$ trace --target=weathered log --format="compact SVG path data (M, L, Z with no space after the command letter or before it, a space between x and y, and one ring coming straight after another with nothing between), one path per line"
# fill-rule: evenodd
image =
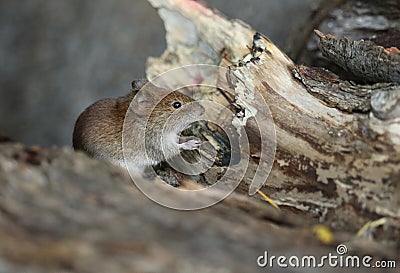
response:
M325 35L316 29L316 33L320 39L319 47L323 55L338 65L361 79L371 82L400 82L400 52L397 48L393 47L386 49L380 46L376 46L373 42L367 41L352 41L346 38L338 39L331 35Z
M400 85L393 83L379 83L371 85L361 85L353 82L341 80L337 75L325 69L308 67L304 65L299 65L294 72L295 77L302 81L309 92L328 104L331 107L348 112L369 112L373 107L374 115L379 118L383 118L374 107L371 106L371 97L375 94L399 94ZM397 106L396 99L389 99ZM374 99L374 101L378 101L378 99ZM397 117L392 115L392 118ZM384 103L386 106L386 101Z
M328 69L339 75L342 78L349 80L360 80L352 74L347 72L340 67L336 65L330 60L325 59L319 50L318 43L320 39L313 33L313 29L317 29L324 33L330 34L340 39L346 37L352 41L357 41L361 40L370 41L385 48L395 47L400 48L400 33L399 29L400 19L400 7L399 2L395 0L369 1L345 0L325 0L320 2L314 12L305 26L299 26L290 38L287 46L289 55L296 62L300 64L303 63L313 67L323 67Z
M242 22L231 20L195 1L167 0L151 0L166 23L168 48L160 59L150 58L147 71L149 79L168 69L188 64L199 63L217 64L231 67L227 77L235 91L234 97L214 89L198 95L238 110L239 117L246 121L247 131L256 134L251 143L249 169L257 168L261 146L256 135L259 131L247 108L255 108L259 113L267 110L259 107L259 102L251 99L243 100L243 92L257 92L267 102L275 120L277 140L276 160L270 175L263 188L281 207L280 212L257 199L235 192L222 202L205 210L183 212L164 208L147 199L134 185L125 171L104 161L94 160L68 149L44 149L13 143L0 143L0 271L9 272L230 272L263 272L270 269L276 272L287 272L287 268L259 268L256 259L266 251L272 256L336 255L336 245L344 242L352 255L373 255L375 261L380 259L397 260L399 251L400 209L400 134L398 112L398 93L381 89L370 96L372 112L354 113L340 110L309 93L307 83L295 77L296 65L267 39ZM246 192L252 179L250 171L238 190ZM224 167L213 167L205 178L211 181ZM323 237L318 222L330 226L334 233L322 229ZM336 268L326 266L317 270L325 272L337 272ZM204 138L221 138L208 131ZM354 233L369 221L357 238ZM350 268L351 272L366 272L362 268ZM303 272L304 268L290 268L291 272ZM177 196L173 192L165 197L174 200ZM396 272L394 268L381 272Z
M382 121L371 112L350 114L326 104L309 94L302 82L294 77L295 64L265 37L258 35L253 39L255 31L239 20L229 20L217 12L209 9L195 1L171 1L150 0L151 4L158 9L166 27L168 48L160 58L150 58L148 62L147 74L150 79L166 70L189 64L200 63L230 66L234 86L238 97L243 92L258 92L268 104L275 122L277 139L276 160L270 175L263 188L282 207L313 216L336 227L351 231L355 231L367 221L381 217L388 217L398 221L400 217L400 126L400 120L396 117ZM257 101L247 100L246 104L236 103L243 109L250 105L262 112ZM257 131L251 117L247 116L247 129ZM245 177L241 189L248 187L253 177ZM250 49L255 41L262 50L255 53ZM257 156L253 157L249 168L257 166ZM208 98L222 97L216 91L214 95L206 94ZM251 60L245 56L253 54Z
M266 251L271 255L316 255L319 260L320 255L336 254L335 245L344 241L353 254L363 255L358 241L353 239L353 234L335 233L330 245L324 245L313 232L315 221L288 213L282 213L258 200L234 193L222 203L207 209L189 212L176 211L160 206L146 198L133 184L126 171L107 162L91 159L82 153L60 148L47 149L26 147L20 144L1 143L0 151L0 271L10 273L31 272L35 273L54 272L207 272L263 272L269 268L262 268L257 265L257 258ZM370 241L368 245L371 255L378 259L394 257L395 253ZM286 268L280 269L275 263L274 272L286 272ZM323 272L335 272L334 268L326 266ZM364 272L359 268L353 268L354 272ZM290 272L304 272L295 268ZM171 198L177 197L172 193Z

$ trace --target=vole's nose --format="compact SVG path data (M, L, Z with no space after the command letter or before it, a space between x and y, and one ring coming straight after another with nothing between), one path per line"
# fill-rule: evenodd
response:
M199 116L203 115L205 113L205 109L203 105L199 102L198 101L194 101L190 103L189 106L188 110L192 112L193 113L194 113Z
M200 104L202 103L197 102L195 103L196 111L199 115L203 115L206 110L203 105Z

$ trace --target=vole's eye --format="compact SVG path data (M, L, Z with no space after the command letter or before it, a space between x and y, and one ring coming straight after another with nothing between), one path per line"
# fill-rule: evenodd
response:
M177 102L175 102L171 105L176 109L180 108L182 106L181 102L175 101Z

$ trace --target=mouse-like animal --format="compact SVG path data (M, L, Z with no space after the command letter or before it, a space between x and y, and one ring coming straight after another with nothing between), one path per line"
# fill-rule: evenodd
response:
M156 165L161 162L178 155L180 150L196 150L201 144L200 138L192 137L180 137L179 133L195 121L204 113L204 108L198 103L190 104L186 112L183 106L194 101L188 96L176 91L168 93L165 89L160 88L144 80L137 80L132 82L132 91L127 95L117 98L108 98L96 102L84 110L76 121L73 134L73 146L75 150L81 150L93 157L108 160L123 167L127 164L138 174L142 175L147 167ZM135 97L135 107L129 107ZM145 140L139 138L144 130ZM125 148L125 159L123 147ZM139 91L145 85L143 90ZM160 95L162 99L159 101Z

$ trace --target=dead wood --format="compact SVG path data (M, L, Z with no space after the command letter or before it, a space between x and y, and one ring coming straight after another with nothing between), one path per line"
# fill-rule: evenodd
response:
M203 63L229 66L233 77L232 85L239 96L244 92L258 92L268 104L275 122L277 138L277 147L274 166L263 190L275 199L282 207L317 218L323 222L344 230L355 231L367 221L381 217L388 217L398 221L400 217L399 179L400 175L400 119L392 115L390 119L382 120L368 109L375 103L369 99L372 91L364 91L365 98L354 104L349 97L336 94L335 103L329 105L309 93L301 80L296 79L294 71L296 67L293 62L264 36L259 35L246 24L237 20L229 20L222 15L196 2L166 1L150 0L153 6L157 8L166 26L168 48L160 58L149 58L147 71L149 79L169 69L189 64ZM238 189L245 191L251 182L251 173ZM251 117L247 116L247 130L257 131ZM204 97L221 100L221 94L216 91L214 94L204 93ZM258 102L249 100L246 104L261 111ZM382 85L373 90L378 93L385 91L386 85ZM253 156L250 168L257 166L257 156ZM352 84L348 84L345 91L351 95ZM246 105L236 101L240 108L246 109ZM364 111L365 113L349 113L344 111ZM254 42L260 50L254 53ZM253 54L251 59L244 58L249 54ZM176 24L185 27L175 29ZM357 97L363 97L357 90ZM387 233L382 238L392 236ZM252 147L258 147L256 142Z
M324 56L341 67L363 80L371 82L400 82L400 51L396 48L392 48L386 49L371 42L360 40L362 41L352 41L346 38L338 39L331 35L325 35L316 29L316 34L320 37L319 47Z
M324 0L316 7L314 12L305 26L300 26L293 33L290 38L287 46L289 55L298 63L314 67L323 67L328 69L346 80L361 80L324 57L320 51L318 46L319 38L313 33L313 29L317 29L324 33L333 35L339 39L346 38L352 41L358 41L363 40L385 48L395 47L400 48L400 33L399 29L400 23L400 6L398 1L389 0L375 1L340 0L334 1Z
M166 23L168 48L161 57L148 59L147 75L150 79L167 70L188 64L205 63L229 67L230 72L226 75L235 91L236 96L228 96L218 89L199 92L199 96L220 103L238 111L252 136L250 154L249 170L238 190L222 202L205 210L185 212L164 208L146 198L132 183L125 171L106 162L91 159L70 149L29 147L16 143L0 143L0 271L9 272L255 272L264 272L269 268L259 268L255 260L267 250L272 255L320 255L334 254L339 243L345 243L351 254L373 255L375 259L398 260L400 220L400 144L399 91L389 90L391 85L375 85L366 90L350 82L344 82L328 73L297 66L269 40L241 21L229 19L196 1L166 0L149 0ZM262 189L280 205L281 210L276 210L263 201L246 194L252 179L252 170L258 166L261 146L257 137L260 133L248 108L255 108L260 114L267 110L260 107L260 102L247 95L246 102L236 99L252 93L260 94L271 110L275 123L277 144L274 164L270 175ZM219 161L202 179L212 182L224 169L224 155ZM205 127L202 137L225 145L222 134L213 134L209 127ZM325 91L324 84L328 87L326 94L335 98L333 103L311 93L317 89ZM327 225L332 231L324 231L325 236L318 235L322 227L315 224ZM335 268L326 267L318 269L323 272L337 272ZM273 272L287 272L286 268L275 267ZM351 272L365 272L365 268L351 268ZM291 268L291 272L303 272L305 268ZM365 227L357 237L356 232L367 223ZM334 84L338 84L340 91L336 93ZM173 200L177 197L172 193L168 198ZM396 272L394 268L381 272Z
M371 98L374 93L380 96L383 94L392 94L394 95L399 93L400 86L395 83L379 83L371 85L362 85L354 83L354 82L341 80L337 75L323 68L313 68L302 65L298 65L294 72L295 77L302 81L309 92L332 107L348 112L367 112L371 111ZM375 116L382 119L383 115L377 111L377 106L373 107ZM388 99L397 105L396 99Z
M208 209L189 212L177 211L163 207L146 198L132 183L130 178L124 170L107 162L92 159L71 149L54 149L29 148L17 143L13 144L2 143L0 147L0 262L1 272L13 273L28 272L40 273L49 272L174 272L262 272L266 269L257 267L256 259L267 250L271 255L286 254L297 255L314 254L318 256L335 252L336 244L346 241L356 254L360 249L349 233L333 233L334 239L329 245L323 244L314 233L314 221L289 213L280 212L259 200L242 195L234 194L221 203ZM395 254L379 246L373 253L378 257L390 257ZM287 272L283 269L275 268L275 272ZM335 272L332 268L326 268L324 272ZM363 272L359 268L354 272ZM174 193L169 198L175 198Z

